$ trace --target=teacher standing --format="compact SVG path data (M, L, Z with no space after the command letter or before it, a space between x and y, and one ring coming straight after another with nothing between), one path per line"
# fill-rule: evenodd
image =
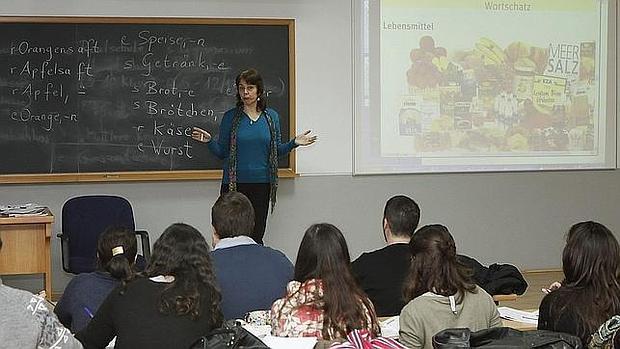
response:
M207 144L212 153L224 161L221 194L231 191L241 192L249 198L255 211L255 224L252 238L258 243L262 244L270 202L272 210L275 204L278 181L278 158L286 155L296 147L310 145L316 141L316 136L310 134L309 130L285 143L281 143L280 120L278 113L273 108L268 108L264 94L264 81L256 69L249 69L242 72L236 77L237 99L236 107L227 111L222 119L219 130L219 139L213 140L210 133L198 127L194 127L191 138Z

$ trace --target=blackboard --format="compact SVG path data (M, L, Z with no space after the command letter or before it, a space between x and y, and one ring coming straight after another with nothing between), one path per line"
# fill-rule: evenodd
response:
M253 67L260 71L265 81L268 105L280 113L282 140L288 140L295 131L294 98L294 21L289 19L96 18L85 17L0 17L0 183L123 180L143 180L219 178L222 163L208 151L206 146L189 138L192 126L202 127L217 136L219 123L225 111L235 106L235 77L242 70ZM294 174L294 158L292 154L280 162L280 174Z

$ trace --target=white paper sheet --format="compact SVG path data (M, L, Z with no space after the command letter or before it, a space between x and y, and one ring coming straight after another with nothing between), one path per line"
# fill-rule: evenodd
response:
M524 323L533 324L538 324L538 310L531 312L516 309L508 307L497 307L500 314L500 317L505 319Z
M398 338L399 336L399 316L392 316L380 322L381 333L383 337L394 338Z

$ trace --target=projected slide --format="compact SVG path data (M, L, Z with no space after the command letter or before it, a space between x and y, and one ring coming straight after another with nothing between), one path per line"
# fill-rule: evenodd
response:
M534 169L545 167L602 167L605 162L605 96L606 39L604 11L600 1L590 0L483 1L479 0L381 0L379 21L380 65L381 157L413 157L422 169L438 165L458 170L480 165L486 168Z

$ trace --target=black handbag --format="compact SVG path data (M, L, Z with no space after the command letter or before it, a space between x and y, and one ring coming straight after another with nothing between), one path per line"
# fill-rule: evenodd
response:
M228 320L221 327L213 330L207 334L197 339L190 347L190 349L268 349L270 348L257 337L245 329L237 322L233 320Z
M467 328L454 328L452 329L444 330L436 334L432 338L432 344L434 349L446 349L467 348L471 348L470 343L471 331Z
M542 330L528 331L519 331L511 328L503 327L496 327L488 329L472 332L466 328L447 329L439 332L433 338L433 348L438 349L468 348L503 349L583 349L580 338L568 334Z

